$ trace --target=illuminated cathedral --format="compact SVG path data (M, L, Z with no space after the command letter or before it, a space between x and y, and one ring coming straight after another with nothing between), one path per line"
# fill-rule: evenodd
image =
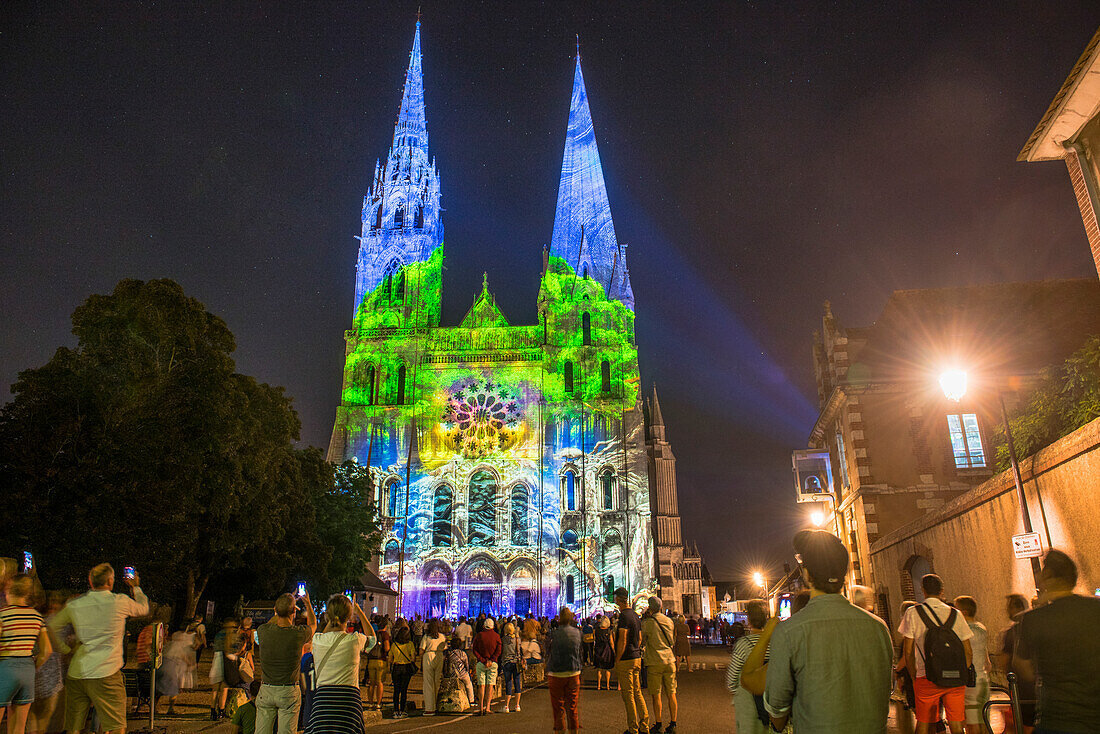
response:
M634 304L625 245L617 242L580 63L577 58L551 244L543 247L537 324L510 325L486 283L458 326L441 326L441 294L444 253L440 174L429 154L418 21L398 118L388 156L378 163L363 203L353 322L347 333L342 395L329 450L329 461L352 459L371 468L385 534L377 574L398 591L402 615L453 616L483 612L554 615L561 604L589 612L610 606L612 589L622 585L635 594L655 592L671 572L656 565L646 432L634 329Z

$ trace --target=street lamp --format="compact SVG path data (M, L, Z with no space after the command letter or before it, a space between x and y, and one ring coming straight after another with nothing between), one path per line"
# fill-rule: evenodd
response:
M812 523L815 527L819 527L823 524L825 517L823 512L819 511L813 511L810 515L810 519Z
M997 394L1001 409L1010 461L1025 533L1032 533L1033 529L1027 503L1004 398L1002 391L997 387ZM959 369L949 369L941 374L939 382L946 398L958 403L967 392L967 372ZM1036 557L1031 557L1030 562L1036 587L1038 587L1040 575L1040 560Z
M765 581L763 575L759 572L753 572L753 580L756 585L762 588L766 587Z

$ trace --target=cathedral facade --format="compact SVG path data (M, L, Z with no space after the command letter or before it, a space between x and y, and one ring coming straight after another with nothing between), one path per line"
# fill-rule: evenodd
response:
M611 590L622 585L634 594L653 593L657 586L650 475L634 328L634 302L624 245L617 242L580 64L577 58L554 226L550 244L543 247L537 324L510 325L486 284L458 326L441 326L441 295L444 254L440 175L429 155L418 22L392 145L363 202L353 321L347 333L342 397L327 458L335 463L350 459L371 467L385 535L377 574L397 590L402 615L451 616L484 612L552 615L564 604L583 614L611 606Z

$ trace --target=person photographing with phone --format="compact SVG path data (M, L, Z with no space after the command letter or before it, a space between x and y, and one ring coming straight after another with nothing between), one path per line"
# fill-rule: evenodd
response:
M306 730L307 734L363 734L363 704L358 682L361 655L375 647L377 639L370 625L365 626L372 634L346 631L353 611L361 621L368 619L359 606L345 595L337 594L329 598L327 604L327 625L324 631L314 634L312 639L316 684Z
M108 734L126 731L126 691L121 669L123 665L123 637L127 618L144 616L149 613L149 601L140 588L140 579L136 572L123 579L134 595L112 593L116 574L110 564L103 563L93 567L88 576L91 591L71 601L51 619L48 626L62 653L73 652L65 684L65 730L80 731L84 728L90 707L95 706L101 726ZM62 632L70 624L78 641L74 648L69 647Z
M262 670L262 684L256 699L257 717L256 734L271 734L277 723L278 734L292 734L296 731L301 700L301 693L298 683L303 646L312 640L317 624L315 613L304 584L300 584L298 597L286 592L276 599L274 606L275 615L272 620L258 628L260 666ZM299 598L303 601L307 624L295 626L294 619Z

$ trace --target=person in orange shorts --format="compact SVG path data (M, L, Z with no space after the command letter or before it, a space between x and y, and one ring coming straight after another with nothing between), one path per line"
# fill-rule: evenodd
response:
M934 574L927 574L920 581L926 598L924 602L906 611L898 631L903 637L903 653L914 682L916 726L916 734L929 734L932 725L940 721L940 705L945 711L951 734L963 734L965 718L965 688L967 683L968 671L972 669L972 652L969 640L974 635L963 615L943 601L943 581ZM952 641L957 647L961 642L962 654L954 668L940 670L937 662L931 671L926 669L926 640L932 626L945 629L958 638Z

